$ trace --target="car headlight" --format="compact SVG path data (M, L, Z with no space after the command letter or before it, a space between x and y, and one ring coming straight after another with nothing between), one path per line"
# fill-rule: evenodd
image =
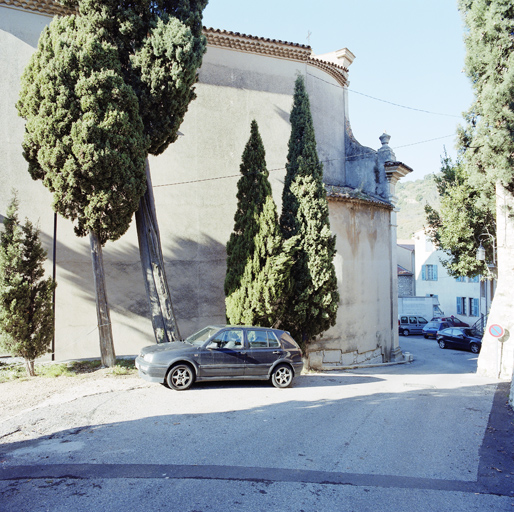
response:
M153 356L152 358L153 354L149 353L148 353L144 355L143 358L145 362L152 362Z

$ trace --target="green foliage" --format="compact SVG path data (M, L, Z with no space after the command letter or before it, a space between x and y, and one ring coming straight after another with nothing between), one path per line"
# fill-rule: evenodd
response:
M35 365L35 376L46 378L69 377L74 377L78 375L90 374L102 369L102 364L100 360L84 360L80 361L74 361L67 363L44 363ZM0 362L0 383L15 380L27 380L27 375L24 366L18 363L6 363ZM116 359L116 364L100 375L111 375L116 376L133 375L137 373L133 359Z
M226 306L226 313L228 321L233 324L269 326L278 324L282 317L289 285L289 270L292 262L288 248L284 248L278 224L278 218L266 167L264 148L255 119L251 124L251 135L243 153L240 169L242 176L238 183L238 203L234 221L234 230L227 244L227 270L225 282Z
M117 359L115 365L110 370L110 374L116 376L121 376L135 374L137 371L135 365L135 361L132 359Z
M335 324L339 298L333 259L335 255L335 239L330 230L328 205L323 180L323 168L317 154L315 136L308 97L302 76L296 79L293 106L290 117L291 133L286 167L287 171L284 185L282 211L280 222L283 237L287 240L294 238L295 260L291 272L293 287L287 304L285 326L302 346Z
M20 99L17 105L20 115L27 120L23 148L32 178L41 180L54 194L53 207L60 214L74 221L76 234L83 237L90 231L97 233L102 244L109 240L116 240L126 232L146 186L145 159L148 153L159 154L175 139L189 103L194 97L193 87L206 43L201 31L201 13L207 1L159 1L121 2L110 0L80 0L67 4L79 7L79 15L55 19L43 32L38 47L23 75Z
M488 235L495 232L495 214L494 193L490 195L490 203L484 203L482 191L475 188L466 168L459 163L454 164L446 154L442 159L441 174L435 177L436 184L441 197L440 207L438 211L428 205L425 208L427 219L427 232L436 246L444 251L448 258L441 262L451 276L465 276L488 275L489 271L486 262L476 260L476 252L481 243L486 250L489 261L493 261L493 237Z
M465 70L471 80L475 96L474 101L466 115L466 127L459 130L460 146L463 152L463 162L469 169L469 177L476 189L485 188L483 195L490 194L492 189L490 185L500 181L509 191L514 192L514 40L514 5L511 0L460 0L459 7L463 13L465 22L468 29L465 36L466 50Z
M43 279L44 273L43 264L46 258L46 254L39 239L39 232L27 219L22 227L18 223L18 201L15 195L6 213L4 224L4 230L0 236L0 346L13 356L25 358L28 373L33 376L33 361L48 352L53 335L53 323L52 296L55 285L51 278Z
M55 363L57 364L44 365L38 366L36 373L39 376L49 378L54 378L64 376L69 377L74 375L69 369L68 365L65 363Z

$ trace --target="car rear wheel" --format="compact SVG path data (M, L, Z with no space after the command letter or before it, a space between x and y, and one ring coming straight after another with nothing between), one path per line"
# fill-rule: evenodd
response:
M272 383L275 387L280 388L286 388L291 385L293 378L293 371L291 367L287 365L278 365L273 371L271 378Z
M478 345L475 343L471 343L470 348L471 352L475 354L479 353L480 349Z
M424 338L427 339L428 339L429 336L426 334L424 334Z
M408 329L404 329L402 332L403 336L409 336L409 331Z
M166 380L169 387L175 390L180 391L189 389L194 382L195 378L195 373L193 369L189 364L181 363L171 368L167 375Z
M440 348L443 349L447 348L446 347L446 344L444 340L440 339L438 343Z

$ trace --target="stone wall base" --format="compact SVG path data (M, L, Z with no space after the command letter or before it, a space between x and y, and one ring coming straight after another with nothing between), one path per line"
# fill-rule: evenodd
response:
M336 367L357 365L366 364L380 364L384 362L383 354L380 348L376 348L375 350L362 353L354 351L344 353L339 349L313 351L306 354L307 363L308 367L314 370L322 370L333 369Z

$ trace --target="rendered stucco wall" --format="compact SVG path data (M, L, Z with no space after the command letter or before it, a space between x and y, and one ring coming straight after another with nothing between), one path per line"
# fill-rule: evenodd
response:
M309 364L316 368L367 363L383 363L383 355L388 360L387 353L391 348L391 308L390 291L391 263L389 248L390 212L385 209L350 203L330 201L330 219L332 232L336 235L336 252L335 263L340 293L340 305L336 325L328 331L315 343L309 347Z
M159 157L149 159L168 280L181 333L184 337L209 323L223 323L225 319L223 284L226 270L225 245L232 230L241 155L248 139L251 119L256 119L263 139L274 197L280 211L288 141L290 133L289 116L296 76L302 73L309 93L320 158L324 163L325 182L331 185L347 185L364 177L370 191L384 195L383 168L377 175L374 162L365 177L365 164L359 163L359 176L353 176L345 156L346 141L345 92L335 79L320 69L307 63L209 46L199 77L196 100L192 103L180 130L183 135ZM381 361L391 345L391 271L389 210L364 204L330 201L332 230L337 236L336 267L340 282L341 304L337 325L326 333L316 350L333 350L326 360L350 358ZM41 30L51 19L47 16L0 7L0 63L5 71L0 77L2 136L0 140L1 177L0 214L5 214L12 185L19 190L21 216L39 223L44 244L49 253L47 271L51 271L54 214L51 209L51 196L41 183L32 181L21 153L24 121L18 117L15 107L21 74L36 44ZM59 217L57 228L56 360L99 356L97 324L89 245L89 240L76 238L70 221ZM134 224L122 239L104 247L104 260L116 355L136 354L140 348L154 342L141 272L136 232ZM369 156L376 162L376 152L369 150Z

